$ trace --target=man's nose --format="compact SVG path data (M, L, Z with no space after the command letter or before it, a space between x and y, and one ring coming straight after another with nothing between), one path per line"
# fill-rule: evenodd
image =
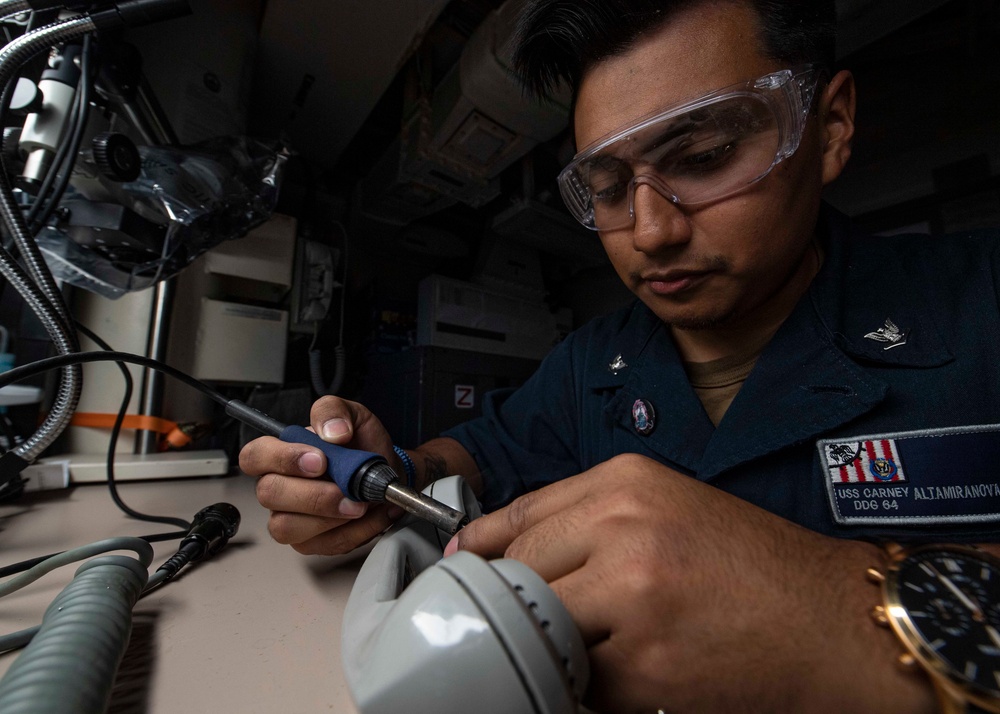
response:
M686 215L672 199L673 196L665 186L661 186L645 177L641 176L634 179L632 206L634 216L633 243L635 250L648 254L654 254L664 248L682 244L690 240L690 225Z

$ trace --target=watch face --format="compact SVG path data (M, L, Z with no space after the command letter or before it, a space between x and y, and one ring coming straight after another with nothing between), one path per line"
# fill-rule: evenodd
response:
M984 696L1000 698L1000 562L971 550L935 547L915 550L898 565L898 571L891 571L886 582L889 601L888 615L897 627L903 629L918 646L919 654L933 667Z

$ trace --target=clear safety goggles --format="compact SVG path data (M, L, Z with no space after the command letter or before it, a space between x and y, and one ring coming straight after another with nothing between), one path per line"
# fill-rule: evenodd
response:
M778 71L753 80L721 89L643 119L631 127L605 136L580 152L558 177L561 194L572 215L590 230L613 230L634 225L634 195L637 185L646 183L675 204L692 206L718 200L734 194L764 178L779 163L797 150L821 72L815 65Z

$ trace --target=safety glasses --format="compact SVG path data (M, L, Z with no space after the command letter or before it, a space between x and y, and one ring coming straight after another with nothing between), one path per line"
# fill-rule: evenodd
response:
M695 206L728 197L763 179L776 165L796 151L809 114L820 73L815 65L783 70L740 84L729 86L648 117L630 127L605 136L580 152L558 177L561 194L572 215L590 230L611 230L628 227L634 224L634 195L637 185L648 184L676 205Z

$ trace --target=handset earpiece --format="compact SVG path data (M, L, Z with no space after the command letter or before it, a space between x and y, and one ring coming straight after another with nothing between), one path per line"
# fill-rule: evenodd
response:
M415 714L498 714L528 712L539 714L575 714L590 676L584 641L559 599L540 576L517 560L488 561L466 551L441 559L446 537L426 522L406 517L383 536L362 565L343 617L342 659L349 688L361 714L386 714L405 711ZM431 496L474 517L481 514L469 487L459 476L435 482Z

